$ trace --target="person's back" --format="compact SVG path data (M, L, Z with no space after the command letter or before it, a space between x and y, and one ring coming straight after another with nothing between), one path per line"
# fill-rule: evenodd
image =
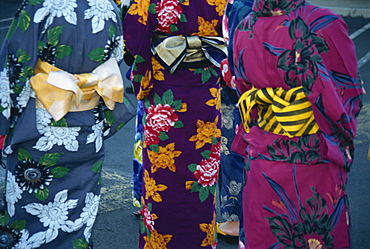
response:
M327 248L351 248L349 230L347 186L347 174L353 162L354 148L353 141L356 134L356 118L361 108L361 81L357 72L357 62L353 43L348 36L347 27L342 18L329 10L310 5L305 0L292 0L280 1L256 0L253 7L253 12L239 24L235 33L233 60L238 89L242 94L239 100L239 107L245 131L237 147L248 159L243 199L243 213L246 242L246 248L261 249L272 247Z
M140 212L142 216L139 248L154 248L159 245L164 248L188 249L193 248L212 248L216 247L215 234L215 208L214 197L219 166L220 148L220 104L219 85L220 71L218 67L220 57L225 58L225 44L221 36L221 21L226 1L217 2L204 0L188 1L135 1L127 13L123 26L126 48L136 57L132 70L132 79L137 98L143 100L144 110L143 128L144 126L143 166L144 170L142 208Z
M104 158L104 139L114 134L120 125L128 121L133 116L124 116L122 79L118 65L122 58L123 42L118 11L111 0L99 1L84 0L58 1L24 1L17 13L10 28L0 55L1 87L2 93L0 112L0 135L7 135L4 148L6 171L5 209L2 213L3 218L2 229L8 229L9 233L1 243L7 248L72 248L80 244L86 248L92 245L92 229L97 214L100 195L101 168Z

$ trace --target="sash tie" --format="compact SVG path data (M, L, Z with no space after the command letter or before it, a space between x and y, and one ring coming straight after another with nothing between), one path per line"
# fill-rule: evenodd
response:
M193 63L203 61L208 59L212 64L218 67L220 66L220 62L227 57L227 50L225 40L220 37L198 36L169 36L156 33L153 39L151 50L153 55L167 71L173 74L182 62L189 63Z
M36 103L37 107L46 109L57 122L59 120L69 112L73 112L84 111L92 109L97 105L101 97L109 109L113 110L116 102L123 103L123 82L117 62L113 57L99 66L90 73L72 74L53 66L47 62L43 62L39 59L35 69L34 76L30 79L30 83L37 97Z
M280 88L270 88L258 89L254 87L245 93L239 98L238 105L246 133L250 131L251 115L252 108L256 105L258 106L258 126L264 130L273 133L290 137L299 136L317 133L319 129L318 125L315 120L311 106L312 106L306 97L301 86L287 90Z

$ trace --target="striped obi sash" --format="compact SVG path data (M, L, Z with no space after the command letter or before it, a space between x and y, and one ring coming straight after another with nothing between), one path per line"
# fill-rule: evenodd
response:
M290 137L299 136L317 133L319 130L318 124L316 123L310 103L304 94L302 86L286 90L279 88L270 88L258 89L254 87L242 95L238 101L238 105L244 127L247 133L250 131L251 115L252 108L256 105L258 105L258 126L265 131Z

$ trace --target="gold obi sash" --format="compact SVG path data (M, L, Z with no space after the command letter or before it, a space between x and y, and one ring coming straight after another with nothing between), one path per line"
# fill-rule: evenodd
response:
M190 65L200 62L206 61L218 67L220 66L220 62L227 57L227 50L225 40L220 37L198 36L168 36L167 34L158 32L154 35L151 50L153 55L166 70L172 74L174 73L181 63L186 63Z
M116 59L112 58L105 62L92 71L92 73L72 74L55 67L48 63L38 60L34 73L35 75L30 79L30 83L36 95L36 106L47 110L56 121L60 120L68 112L75 112L93 109L98 103L101 97L110 110L114 109L116 102L122 103L123 99L123 81Z
M258 105L258 126L264 130L273 133L290 137L299 136L317 133L319 129L318 125L315 120L311 106L312 106L306 97L301 86L287 90L280 88L270 88L258 89L254 87L250 90L244 93L238 101L238 105L244 127L247 133L250 131L251 114L252 108L256 105Z

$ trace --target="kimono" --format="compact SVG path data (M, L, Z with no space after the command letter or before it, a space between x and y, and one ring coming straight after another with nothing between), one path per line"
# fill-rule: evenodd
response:
M356 133L356 118L361 108L362 90L358 71L354 45L348 36L347 26L341 17L328 10L311 5L304 0L255 0L253 10L237 27L235 33L233 59L237 88L242 94L238 103L245 132L233 148L247 157L246 183L243 192L243 214L246 243L244 248L351 248L349 209L347 190L347 174L353 162L354 148L353 143Z
M128 102L123 97L123 84L121 74L118 66L123 57L123 39L119 12L113 1L75 0L58 2L47 0L40 1L24 1L19 8L9 30L0 54L0 135L7 135L3 151L6 166L5 193L4 197L5 207L0 216L1 248L92 248L92 231L99 206L101 183L101 173L104 156L104 140L115 133L132 118L133 114L127 116Z
M242 192L244 181L244 160L242 156L232 150L232 145L238 129L242 129L240 116L237 104L239 96L237 90L233 88L231 82L226 82L221 89L221 113L222 117L221 128L221 163L218 184L219 188L220 208L221 218L226 221L240 221L240 230L241 240L243 240L242 215ZM233 50L232 46L234 38L234 31L237 25L252 9L253 0L229 0L224 14L223 25L223 35L227 42L228 55L231 55L226 59L228 63L226 63L228 72L232 69L232 58ZM225 81L231 80L226 77ZM233 72L229 72L231 76ZM222 70L224 71L223 67L221 66Z
M216 232L215 193L220 161L220 139L221 135L220 124L220 77L219 62L226 57L226 48L222 35L221 27L226 1L195 0L189 1L179 0L152 0L140 1L136 0L132 4L123 22L123 33L127 50L135 57L131 78L136 96L143 103L143 134L142 157L143 172L142 203L139 237L139 248L176 248L180 249L197 248L216 248ZM194 46L195 53L191 55L186 43L193 41L199 45ZM206 52L210 59L194 59L197 53L202 58ZM173 58L170 51L178 55ZM210 48L208 42L213 43ZM203 51L199 50L201 44Z

